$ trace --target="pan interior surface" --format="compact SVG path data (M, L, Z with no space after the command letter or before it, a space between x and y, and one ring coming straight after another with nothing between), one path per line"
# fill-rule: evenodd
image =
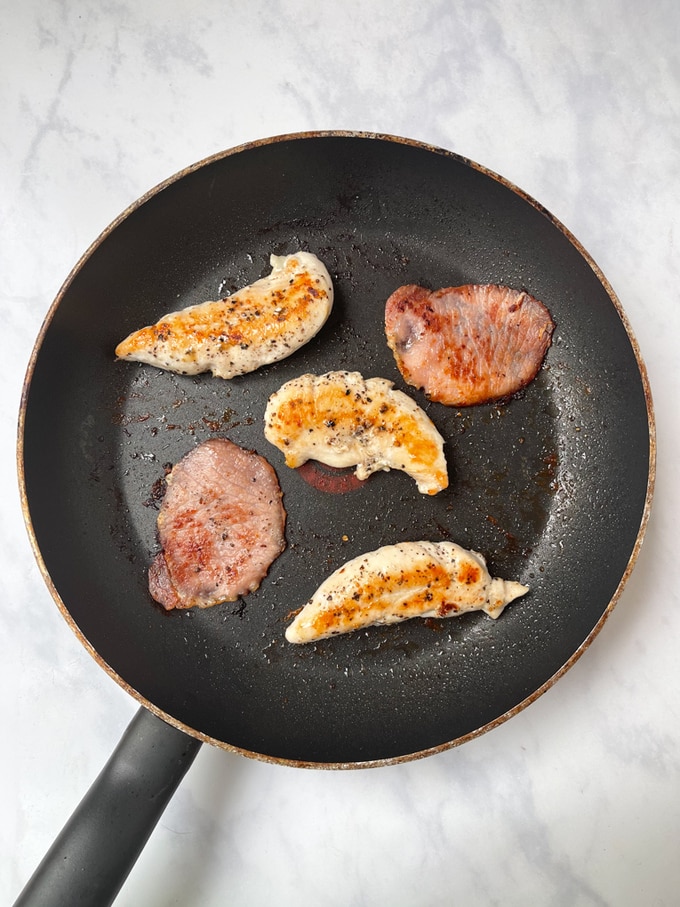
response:
M649 502L652 455L648 393L635 347L617 303L585 253L545 211L500 179L458 157L410 142L362 135L286 136L217 156L170 181L133 207L100 238L69 278L53 307L34 355L22 417L23 484L32 538L58 602L104 666L139 699L191 732L254 756L291 762L334 765L397 760L463 741L532 699L578 654L600 626L632 565ZM156 523L164 472L200 441L224 436L267 457L280 478L287 515L287 547L257 591L234 604L166 613L149 598L146 569L157 550ZM556 324L552 347L536 380L511 401L459 410L435 404L404 384L384 337L384 301L398 286L411 282L436 287L495 282L526 290L546 304ZM451 485L435 497L422 496L404 473L381 473L343 494L326 493L289 468L263 435L263 412L269 395L295 375L341 368L390 379L424 408L444 438ZM290 358L239 378L185 377L114 359L113 349L125 335L174 309L227 295L269 272L269 255L311 250L327 265L337 296L330 319L316 338ZM523 582L532 590L494 621L482 614L374 628L308 646L292 646L283 639L287 622L327 575L351 557L396 541L450 539L486 555L492 574Z

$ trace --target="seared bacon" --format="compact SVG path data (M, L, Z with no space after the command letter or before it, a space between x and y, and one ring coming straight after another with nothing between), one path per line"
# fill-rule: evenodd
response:
M252 451L245 450L227 439L210 439L194 449L175 465L167 478L167 489L158 517L158 534L162 548L149 569L149 589L152 597L167 609L211 606L224 601L232 601L257 589L272 563L285 547L284 531L285 515L280 487L274 470L264 458Z
M398 288L386 301L385 324L387 340L404 379L411 385L423 390L429 399L452 406L461 407L508 398L532 381L538 373L552 338L554 323L545 305L525 292L498 285L469 285L430 291L421 286L409 285Z

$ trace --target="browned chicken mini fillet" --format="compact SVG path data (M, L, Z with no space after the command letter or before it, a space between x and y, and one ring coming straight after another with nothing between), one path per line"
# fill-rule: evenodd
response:
M158 517L158 534L162 548L149 569L149 587L152 597L167 609L211 606L226 601L232 601L257 589L272 563L285 547L284 531L285 515L280 487L274 470L264 458L252 451L245 450L227 439L211 439L199 445L176 464L167 478L167 488Z
M387 300L385 314L386 337L402 375L409 384L423 390L431 400L458 407L499 400L509 397L533 380L540 368L551 341L554 325L548 309L538 300L524 292L497 285L469 285L430 291L420 286L410 285L399 288Z
M298 252L286 257L271 255L272 270L269 275L221 300L204 302L163 316L156 324L135 331L116 347L116 357L123 359L137 361L182 374L193 375L205 372L227 379L253 371L262 366L286 358L314 337L325 323L331 311L334 293L331 279L323 263L312 253Z
M417 541L386 546L348 561L325 580L287 628L286 639L292 643L305 643L375 625L396 623L412 618L444 618L480 609L494 619L499 616L507 604L528 592L528 587L516 582L490 577L483 555L449 542Z
M395 469L404 471L416 481L419 491L425 494L435 494L447 487L448 477L442 437L424 411L407 395L393 388L392 382L382 378L364 379L360 373L341 370L319 375L305 374L286 383L269 398L265 413L265 437L284 453L287 467L297 468L310 459L338 468L356 466L355 475L362 481L377 471Z

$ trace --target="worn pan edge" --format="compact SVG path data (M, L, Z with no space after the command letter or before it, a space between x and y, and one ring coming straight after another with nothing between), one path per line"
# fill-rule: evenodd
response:
M656 430L652 394L647 370L629 320L613 288L590 254L568 228L535 199L506 178L466 157L440 147L413 139L384 133L344 130L321 130L281 134L244 143L211 155L177 172L143 194L111 222L89 246L70 271L49 308L32 349L22 388L18 421L16 456L21 508L30 543L40 571L50 593L65 620L78 639L101 668L134 699L162 720L193 737L230 752L267 763L302 768L341 770L381 767L412 761L441 753L470 741L499 726L522 711L546 692L578 661L600 632L617 603L634 568L645 536L651 510L656 476ZM626 332L636 360L646 404L649 441L649 465L645 501L636 539L623 575L602 616L575 652L545 683L510 710L470 733L430 748L383 759L352 762L316 762L276 757L244 749L211 737L179 721L161 710L130 686L101 656L79 628L55 586L41 554L31 519L24 469L24 435L28 397L39 352L54 315L69 287L85 263L118 226L145 203L168 187L191 173L226 157L280 142L327 137L350 138L385 141L415 147L454 159L489 177L514 193L546 217L565 237L592 269L614 306Z

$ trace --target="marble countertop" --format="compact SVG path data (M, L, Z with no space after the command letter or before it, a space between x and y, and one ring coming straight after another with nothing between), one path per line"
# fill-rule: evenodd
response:
M0 406L3 485L0 550L3 600L0 622L3 745L0 749L0 898L12 903L115 746L138 706L84 650L54 605L33 558L21 515L15 464L16 425L23 377L41 321L73 265L103 229L141 194L191 163L244 142L296 131L346 129L402 135L455 151L506 177L539 201L577 237L609 279L627 314L649 372L658 427L658 468L654 508L636 568L602 633L570 671L542 697L511 720L458 748L415 762L354 772L307 771L263 763L204 745L117 898L120 905L401 905L676 905L680 888L680 710L679 703L680 559L673 552L680 501L678 404L680 131L680 6L671 1L608 0L551 5L531 0L445 2L286 0L247 3L175 0L101 2L3 2L0 54L1 133L0 312L6 362Z

